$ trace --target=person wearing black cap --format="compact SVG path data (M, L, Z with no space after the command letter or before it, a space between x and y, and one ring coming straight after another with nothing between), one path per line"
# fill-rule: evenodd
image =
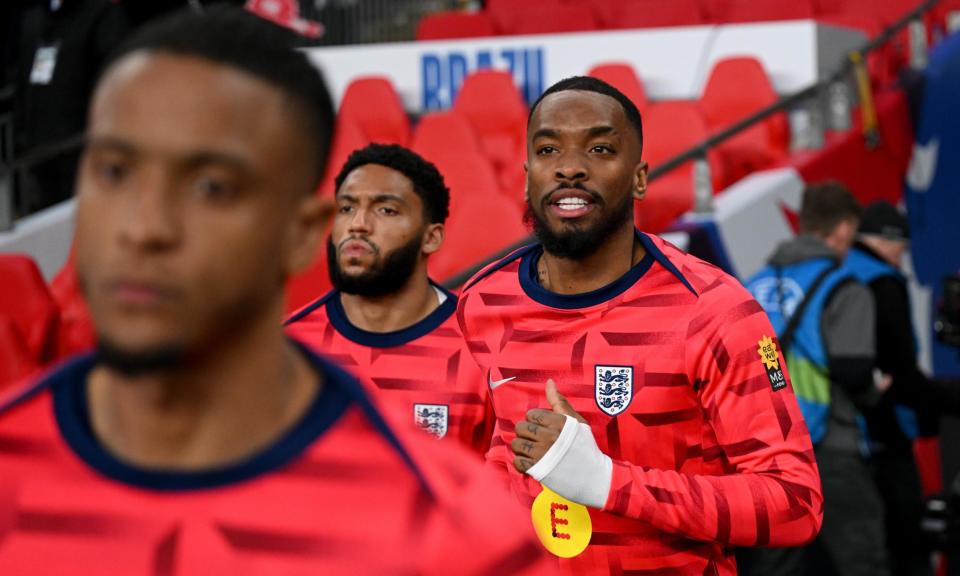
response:
M938 395L933 389L937 384L929 380L917 367L917 345L911 317L907 280L901 269L903 257L909 246L909 229L906 216L890 203L879 201L865 208L861 218L857 239L844 265L873 293L876 310L876 368L892 378L892 385L879 402L865 413L870 437L871 451L877 485L885 503L887 547L893 575L931 575L930 550L924 542L920 527L923 506L921 484L913 452L913 442L917 437L937 436L940 408L935 406Z

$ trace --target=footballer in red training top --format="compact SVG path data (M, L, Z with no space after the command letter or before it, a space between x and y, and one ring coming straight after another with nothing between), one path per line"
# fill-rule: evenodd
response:
M466 450L454 444L441 444L386 417L355 377L286 338L282 325L284 280L308 264L330 215L330 205L313 194L323 172L334 116L323 80L283 30L237 8L212 8L202 13L186 12L144 26L108 66L95 91L77 185L76 264L98 336L97 354L75 358L34 384L0 400L0 573L20 576L47 575L201 576L356 574L477 574L543 573L545 559L521 508Z
M597 79L574 77L550 87L532 109L528 129L527 189L530 219L541 243L523 248L479 273L462 290L458 316L470 349L486 373L497 418L489 459L500 466L516 495L528 508L541 541L568 574L735 574L734 546L799 546L818 533L822 512L820 485L810 439L791 389L773 331L761 308L734 278L657 238L634 229L633 202L646 193L646 163L641 161L642 135L639 112L620 92Z
M291 317L286 331L293 337L317 349L366 380L381 399L399 409L402 416L436 437L454 439L481 454L488 449L493 420L486 383L464 344L455 316L457 296L432 283L427 275L427 258L441 247L450 194L438 169L415 153L396 145L372 144L351 154L335 179L337 208L328 245L328 267L335 289Z

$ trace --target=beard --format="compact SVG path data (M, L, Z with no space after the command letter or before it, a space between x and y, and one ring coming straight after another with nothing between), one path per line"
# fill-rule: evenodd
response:
M626 223L633 219L633 197L628 194L620 204L614 208L607 218L587 227L575 224L570 230L563 232L555 232L541 213L534 210L528 197L524 223L531 228L546 251L555 257L572 260L579 260L594 254L603 244L608 239ZM572 188L584 191L592 195L595 201L600 207L604 206L603 198L596 193L581 186L570 186Z
M131 350L125 349L117 343L100 334L95 352L95 363L129 378L134 378L151 374L174 372L185 364L186 352L180 345L163 345L148 349L140 350Z
M340 266L336 247L333 243L332 238L328 239L327 249L328 267L331 281L334 287L344 293L364 297L376 298L397 292L409 281L417 266L422 246L422 234L418 234L410 242L395 249L384 257L377 246L371 244L375 261L367 271L357 275L346 274Z

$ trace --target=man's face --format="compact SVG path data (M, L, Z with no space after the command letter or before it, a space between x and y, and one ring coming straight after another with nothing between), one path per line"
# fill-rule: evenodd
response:
M572 90L555 93L543 99L532 116L529 128L527 174L528 219L533 221L534 229L547 251L557 256L578 259L591 254L615 231L632 227L633 200L642 198L646 189L646 164L641 161L641 142L619 103L611 97L593 92Z
M377 164L366 164L351 171L336 194L337 207L328 248L329 267L334 285L343 292L365 296L380 296L396 292L404 286L415 273L426 274L425 258L439 248L442 238L443 225L426 223L423 201L415 191L412 182L399 171Z
M242 333L265 314L281 313L284 278L308 263L325 215L322 203L310 194L314 181L310 142L301 129L282 90L234 68L199 59L162 53L138 52L123 59L112 68L98 86L91 109L88 136L78 175L77 268L102 345L135 358L173 349L187 355Z
M825 239L826 243L841 259L846 257L856 238L857 230L859 223L859 218L849 218L839 222Z

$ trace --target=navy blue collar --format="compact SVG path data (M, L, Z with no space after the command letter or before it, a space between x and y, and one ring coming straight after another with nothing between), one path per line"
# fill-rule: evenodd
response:
M436 286L447 296L444 302L423 319L408 327L397 331L380 333L368 331L355 326L350 321L343 307L340 291L334 290L325 298L327 314L331 324L341 335L354 342L363 346L378 348L386 348L404 345L432 332L445 322L456 311L457 303L457 297L442 287Z
M656 262L660 264L674 275L697 297L698 294L682 274L675 266L647 235L637 230L636 236L645 250L645 256L622 276L607 285L592 291L578 294L559 294L543 288L539 281L537 270L537 264L543 253L542 245L537 244L522 254L518 273L521 287L530 298L544 305L560 309L575 309L591 307L608 301L620 295L636 283L652 266Z
M54 414L62 436L74 453L88 465L106 477L125 484L156 491L180 491L216 488L239 483L278 470L298 458L318 439L333 426L350 406L359 406L374 427L397 451L431 497L432 492L422 473L369 398L357 380L332 363L297 345L312 366L323 378L324 384L305 414L297 424L269 447L241 462L206 471L194 472L152 470L137 467L120 460L105 450L93 433L86 394L88 377L95 364L93 355L82 356L51 375L35 387L40 390L49 387L53 396Z

